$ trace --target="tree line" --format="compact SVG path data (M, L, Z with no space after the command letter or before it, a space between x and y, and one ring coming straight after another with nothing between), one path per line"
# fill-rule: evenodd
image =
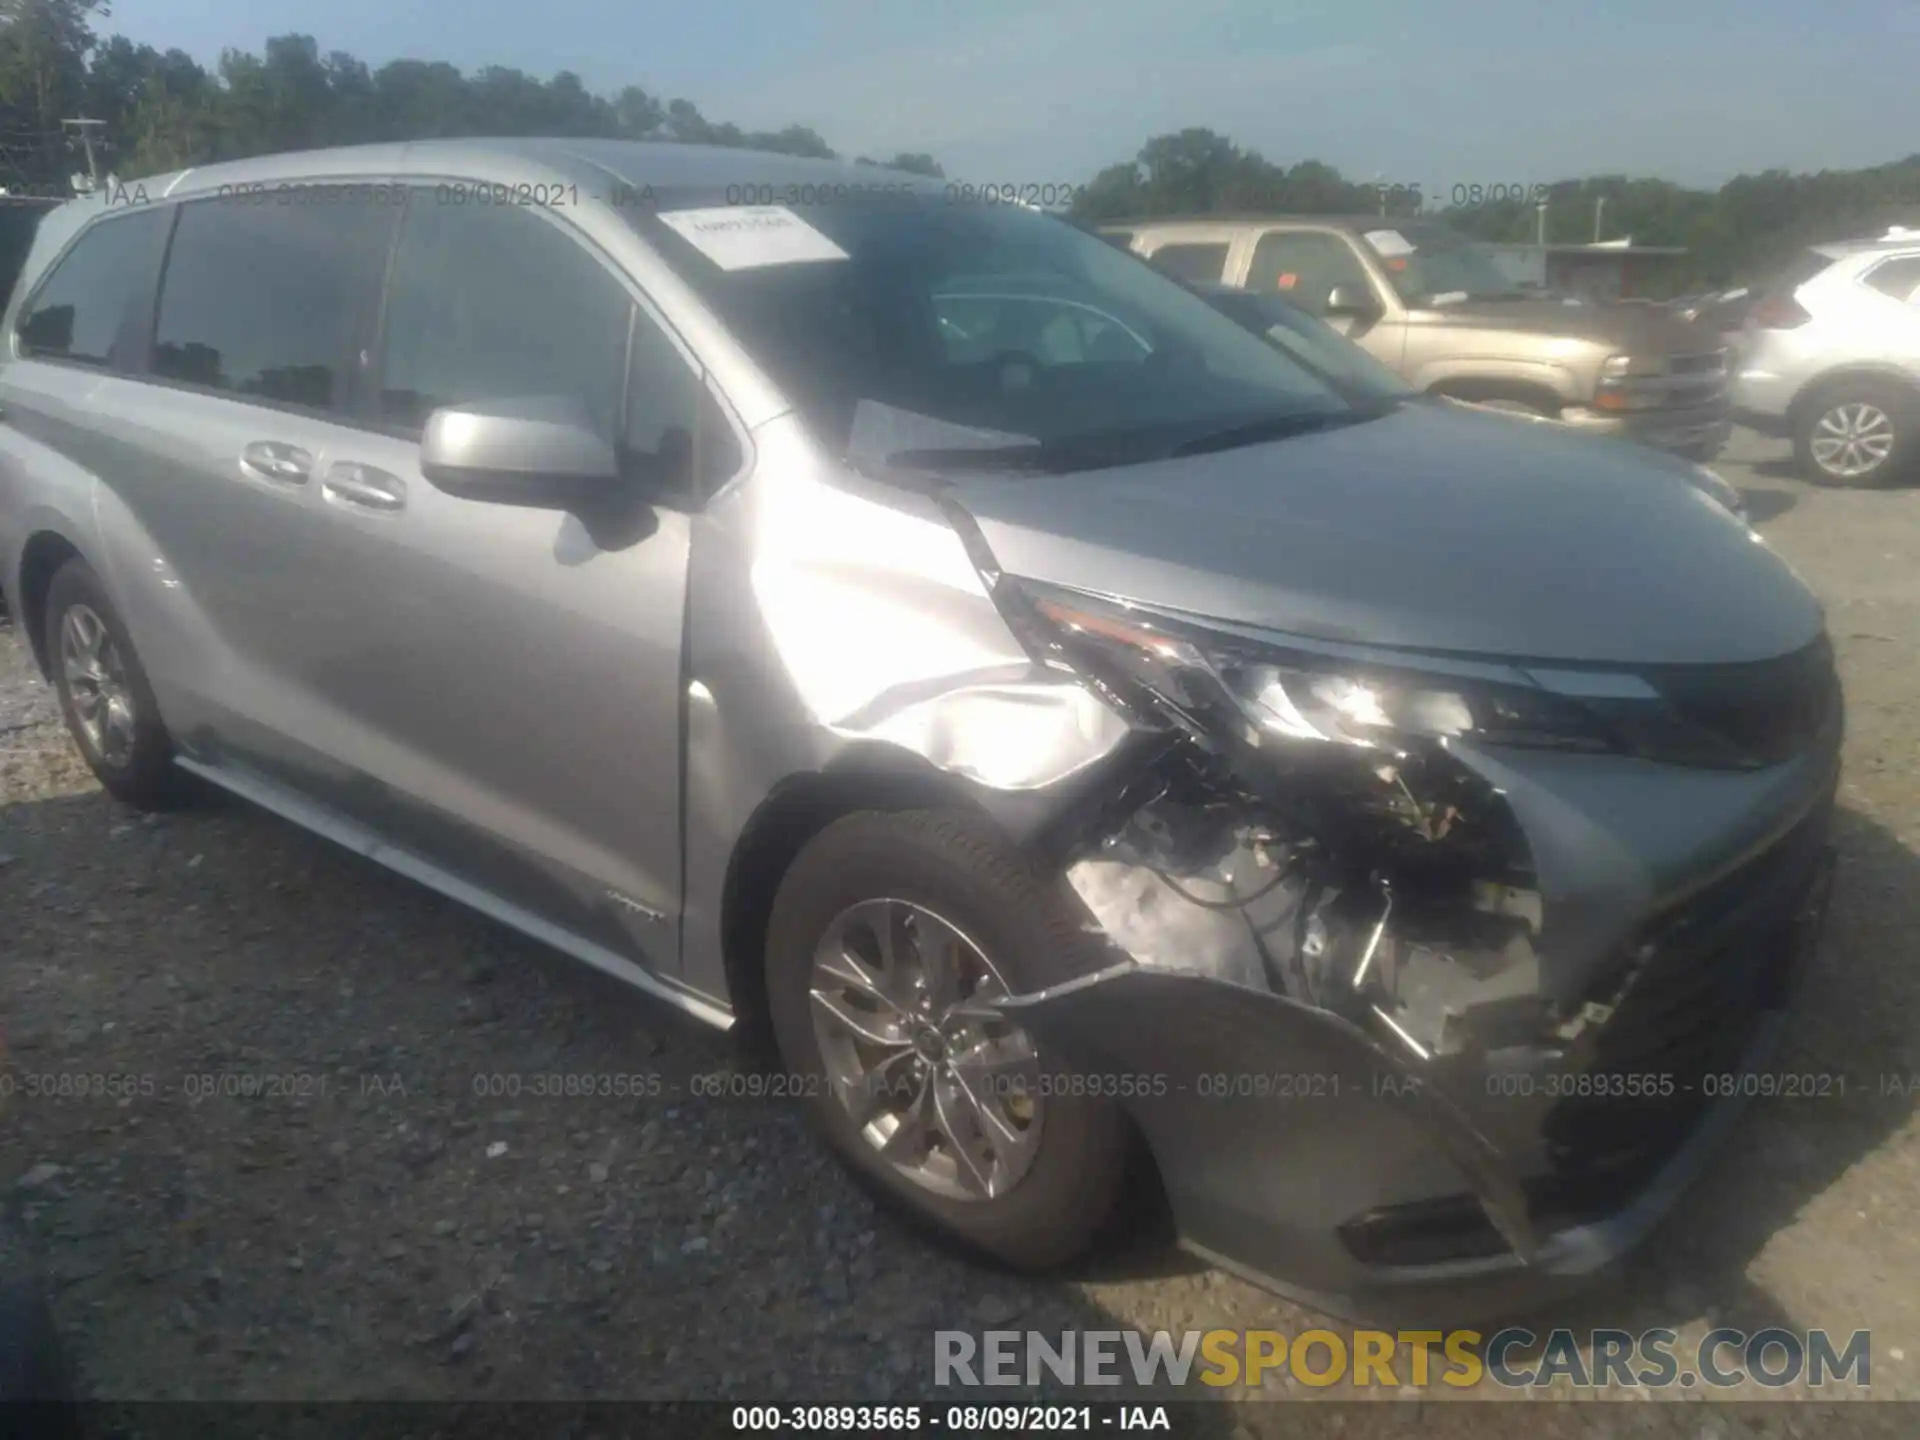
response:
M766 133L708 119L689 99L669 99L630 85L613 95L595 95L570 71L543 81L511 67L489 67L469 75L444 62L400 59L374 69L344 51L321 53L313 36L294 34L268 39L261 55L228 48L212 73L178 48L163 52L120 36L100 40L92 26L108 14L107 0L0 0L0 182L16 193L67 193L68 176L87 167L62 120L83 116L101 120L102 168L124 181L194 165L295 149L465 135L547 135L704 143L834 159L837 153L812 129L797 125ZM904 153L860 162L939 176L941 167L927 154Z
M195 164L319 146L467 135L554 135L705 143L838 159L827 140L805 125L759 132L707 118L694 103L629 86L612 95L594 94L570 71L541 80L515 68L490 67L468 74L445 62L397 60L374 69L342 50L321 53L313 36L293 34L269 38L260 54L228 49L211 72L184 52L98 36L93 26L108 15L107 0L0 0L0 183L15 193L66 194L69 176L87 166L63 120L96 117L102 169L126 181ZM1317 160L1277 163L1208 129L1189 129L1148 139L1132 160L1103 168L1081 189L1071 211L1086 222L1133 216L1240 211L1383 214L1436 213L1471 236L1490 241L1532 241L1540 223L1534 201L1546 200L1546 239L1557 243L1593 240L1597 213L1606 237L1687 249L1669 278L1684 288L1726 285L1752 278L1803 244L1920 223L1920 154L1869 169L1740 175L1713 191L1620 174L1568 179L1478 203L1452 204L1460 196L1413 195L1410 187L1358 181ZM933 155L904 153L855 160L939 177L944 171Z
M1603 175L1530 186L1519 197L1500 193L1517 187L1486 185L1495 198L1455 205L1456 195L1413 195L1411 184L1356 182L1317 160L1281 165L1208 129L1190 129L1149 139L1132 161L1110 166L1094 176L1077 198L1076 212L1089 221L1172 214L1252 212L1407 215L1421 207L1475 238L1491 242L1533 242L1542 234L1537 202L1546 206L1544 236L1549 243L1579 243L1630 236L1636 244L1687 248L1668 274L1681 288L1731 285L1759 277L1795 250L1810 243L1884 233L1892 225L1920 226L1920 154L1872 168L1795 174L1780 170L1740 175L1714 190L1691 188L1665 180Z

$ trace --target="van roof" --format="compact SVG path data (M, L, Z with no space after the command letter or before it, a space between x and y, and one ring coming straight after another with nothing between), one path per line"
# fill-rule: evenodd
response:
M14 295L14 302L80 228L97 216L146 203L219 195L221 187L286 184L372 182L395 176L454 179L506 185L577 185L582 195L610 199L617 186L725 190L731 187L767 187L769 204L793 187L885 184L938 194L946 182L884 168L735 148L652 141L529 137L441 139L333 148L266 155L132 179L58 205L42 219Z
M143 191L147 200L183 198L228 186L264 183L369 180L388 175L435 175L499 183L570 183L597 191L619 184L640 188L763 186L776 190L789 186L911 183L915 189L937 192L946 182L847 160L823 160L737 148L654 141L529 137L441 139L288 152L203 166L122 182L121 192ZM61 208L94 207L114 203L115 193L103 192L71 202Z

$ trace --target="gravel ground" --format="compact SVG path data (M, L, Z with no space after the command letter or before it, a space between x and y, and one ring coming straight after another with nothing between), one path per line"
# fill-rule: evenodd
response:
M1312 1327L1316 1317L1133 1236L1069 1278L1021 1281L948 1254L879 1212L820 1154L783 1103L695 1095L737 1063L729 1043L454 905L237 801L142 818L107 800L72 751L18 636L0 630L0 1001L16 1089L0 1125L0 1173L56 1283L55 1310L98 1398L926 1398L935 1328ZM1836 909L1786 1068L1845 1076L1845 1096L1761 1103L1695 1197L1621 1282L1546 1319L1576 1327L1671 1325L1687 1341L1716 1324L1872 1329L1874 1397L1919 1397L1920 1142L1904 1087L1920 1077L1914 924L1920 905L1914 802L1919 796L1920 492L1832 493L1800 486L1760 440L1743 435L1723 471L1746 490L1765 533L1827 600L1849 690L1851 717ZM1696 1406L1607 1407L1612 1434L1835 1433L1800 1406L1705 1416ZM621 1095L534 1098L534 1076L635 1076ZM1542 1413L1475 1408L1474 1434L1543 1434ZM1456 1405L1395 1406L1428 1434L1466 1430ZM1897 1411L1854 1405L1848 1433L1902 1433ZM1288 1410L1222 1412L1221 1426L1263 1430ZM32 1095L30 1076L106 1094ZM1284 1381L1271 1397L1353 1398Z

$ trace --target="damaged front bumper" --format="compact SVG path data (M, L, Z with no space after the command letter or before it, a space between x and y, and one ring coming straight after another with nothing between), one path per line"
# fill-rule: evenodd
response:
M1192 785L1155 788L1067 861L1066 875L1116 959L1102 972L1003 1005L1046 1051L1128 1107L1154 1157L1185 1246L1226 1269L1335 1314L1446 1326L1534 1307L1594 1279L1647 1234L1704 1165L1776 1045L1790 994L1817 935L1832 868L1828 840L1841 723L1838 716L1798 758L1756 771L1693 770L1616 757L1455 748L1454 757L1503 812L1519 869L1453 884L1385 860L1360 883L1342 883L1263 820Z

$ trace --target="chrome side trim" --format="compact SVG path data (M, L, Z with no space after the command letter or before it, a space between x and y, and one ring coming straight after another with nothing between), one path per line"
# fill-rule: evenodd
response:
M731 1030L735 1018L730 1008L681 988L608 949L554 925L509 902L452 875L408 851L394 847L361 826L298 797L264 778L229 766L210 765L177 755L174 762L181 768L307 830L339 844L636 988L721 1031Z

